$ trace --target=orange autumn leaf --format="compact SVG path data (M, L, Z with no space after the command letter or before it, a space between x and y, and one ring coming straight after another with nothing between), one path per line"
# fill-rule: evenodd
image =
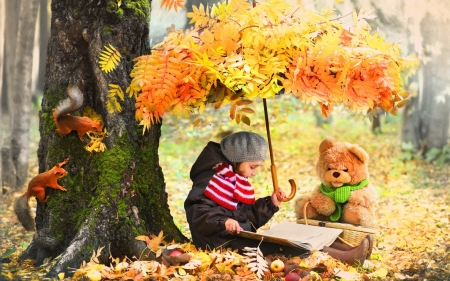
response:
M322 113L330 116L334 105L343 104L347 109L364 114L378 108L395 114L398 106L404 105L404 95L402 74L405 70L417 67L418 59L401 57L400 45L387 42L376 33L371 34L366 19L374 18L371 12L362 10L353 13L355 21L351 29L346 29L333 19L334 12L330 11L319 14L302 7L294 7L282 0L271 0L260 2L253 7L245 0L233 0L208 6L200 5L187 15L194 28L184 31L171 28L162 42L153 47L151 54L137 58L131 74L132 80L127 93L136 96L136 117L145 132L153 124L159 122L165 113L188 117L192 114L202 114L206 106L212 105L217 109L223 104L231 104L229 117L237 123L251 124L245 110L240 109L246 102L259 98L273 98L282 91L308 104L328 105L321 108ZM180 2L164 1L162 5L173 6Z
M168 10L170 10L173 8L177 13L179 8L185 9L185 8L184 4L185 0L162 0L161 3L160 8L164 7Z

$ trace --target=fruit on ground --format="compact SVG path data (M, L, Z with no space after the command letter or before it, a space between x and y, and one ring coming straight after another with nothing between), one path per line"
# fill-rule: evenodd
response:
M90 281L100 281L102 278L101 273L97 270L90 270L86 275L87 279Z
M126 262L121 262L117 264L115 269L116 269L117 272L121 272L128 268L129 266L130 265Z
M294 272L289 272L285 277L285 281L299 281L300 279L300 275L298 273Z
M295 256L291 258L290 261L295 263L299 264L303 261L302 260L299 256Z
M174 257L172 256L177 256L182 254L184 253L179 250L176 249L174 250L168 255L170 256Z
M278 259L277 259L273 261L272 261L270 265L270 270L275 273L278 272L280 272L284 270L285 266L283 262L284 261L282 261Z

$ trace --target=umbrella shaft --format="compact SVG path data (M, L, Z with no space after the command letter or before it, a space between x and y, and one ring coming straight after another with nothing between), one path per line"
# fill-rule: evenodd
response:
M273 156L272 145L271 140L269 123L267 107L267 103L265 98L263 98L263 102L265 119L265 123L266 127L267 135L268 140L270 157L272 166L274 166L274 161ZM273 175L273 172L272 173Z

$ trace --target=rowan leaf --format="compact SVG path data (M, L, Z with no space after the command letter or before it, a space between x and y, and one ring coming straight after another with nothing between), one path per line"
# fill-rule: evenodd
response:
M106 73L108 73L115 69L115 68L118 64L120 62L121 56L120 52L114 48L111 44L108 44L108 46L104 45L104 50L101 51L99 59L99 65L102 71Z
M249 108L241 108L240 111L248 114L253 114L255 113L253 109Z
M177 13L179 8L185 9L185 8L184 4L185 0L162 0L160 6L160 8L164 7L165 9L170 11L173 8Z
M253 101L245 99L246 100L240 100L236 102L236 105L240 106L245 105L247 105L253 103Z
M245 124L249 126L251 125L251 121L249 117L245 115L243 115L241 119L241 121Z
M237 107L235 104L231 106L230 111L230 119L233 119L231 120L235 119L236 115L236 111Z
M407 105L410 101L411 100L403 100L399 102L396 104L397 109L398 108L401 108Z
M251 271L255 272L255 273L261 280L264 275L264 272L268 270L268 264L258 246L258 247L254 248L246 247L242 250L244 250L244 255L248 256L250 258L245 259L244 262L248 264L247 265Z
M109 93L107 96L106 107L110 113L119 112L123 111L122 110L121 106L117 99L118 98L123 101L124 99L124 93L120 86L115 84L108 84L109 88L111 89L107 92Z

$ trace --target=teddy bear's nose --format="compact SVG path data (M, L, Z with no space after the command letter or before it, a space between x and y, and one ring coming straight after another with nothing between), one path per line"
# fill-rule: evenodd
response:
M340 174L339 172L335 172L331 175L333 175L333 177L337 178L341 175Z

